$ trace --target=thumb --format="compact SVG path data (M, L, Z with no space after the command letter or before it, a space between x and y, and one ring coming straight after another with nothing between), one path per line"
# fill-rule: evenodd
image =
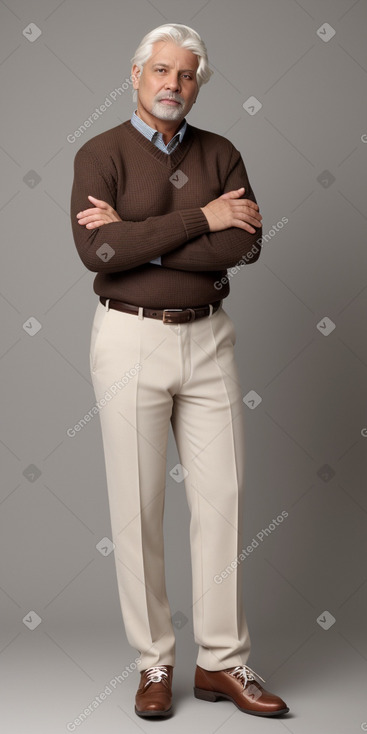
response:
M109 206L108 203L102 200L97 199L97 198L90 195L88 195L88 197L94 205L99 207L100 208L106 208L106 210Z
M227 192L220 197L223 198L227 198L225 199L232 198L237 198L241 197L244 193L246 188L242 187L241 188Z

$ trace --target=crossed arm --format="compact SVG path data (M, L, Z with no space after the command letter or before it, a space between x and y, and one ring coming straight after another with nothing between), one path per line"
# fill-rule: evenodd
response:
M240 154L234 148L229 172L226 179L224 193L201 208L182 210L136 222L124 221L114 208L113 192L99 170L98 165L91 154L79 151L75 160L75 174L72 194L71 209L74 238L80 255L85 265L92 271L116 272L132 268L148 262L159 255L163 266L183 270L219 270L231 267L244 257L260 239L262 234L262 220L256 200L248 180L247 173ZM84 190L80 192L77 160L79 155L84 173L87 162L91 174L87 179L95 181L95 191L101 198L86 193L87 185L82 181ZM107 239L112 248L116 247L115 255L105 262L94 253ZM94 207L77 211L76 206L88 199ZM250 262L257 261L262 247L257 243L257 255L252 253ZM248 198L243 198L246 192Z

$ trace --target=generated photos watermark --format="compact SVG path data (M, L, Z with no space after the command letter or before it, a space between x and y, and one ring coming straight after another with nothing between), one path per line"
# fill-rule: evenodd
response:
M283 510L267 527L258 532L246 549L242 549L241 553L232 561L230 565L223 569L221 573L214 576L215 583L220 584L227 578L242 561L252 553L255 548L259 546L259 542L263 542L264 539L274 531L276 527L280 525L288 515L287 511Z
M66 727L67 731L72 732L76 730L101 704L112 693L115 688L129 676L132 671L136 669L141 660L140 658L136 658L129 666L126 666L124 671L120 674L113 677L105 687L89 704L74 720L67 723Z
M126 90L131 88L132 82L131 77L125 79L121 86L113 89L106 97L103 103L93 111L91 115L75 130L71 133L68 134L66 138L69 143L73 143L84 134L87 129L104 114L104 113Z
M221 290L240 269L243 266L253 259L253 256L259 252L259 246L262 246L274 237L278 231L282 229L286 223L288 223L288 218L283 216L281 220L277 222L277 224L272 226L268 233L259 237L252 246L250 251L240 259L236 265L228 269L227 274L220 279L214 282L214 286L217 290Z
M142 364L138 362L128 371L124 375L121 379L114 382L106 391L103 397L98 400L79 422L72 427L70 427L66 430L66 434L70 437L75 437L76 433L82 430L82 429L101 409L103 407L128 384L131 379L142 369Z

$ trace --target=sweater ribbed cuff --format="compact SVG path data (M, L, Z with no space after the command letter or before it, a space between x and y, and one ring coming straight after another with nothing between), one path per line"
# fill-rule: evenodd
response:
M205 215L199 207L191 209L180 210L180 214L184 224L188 239L193 238L210 231L209 223Z

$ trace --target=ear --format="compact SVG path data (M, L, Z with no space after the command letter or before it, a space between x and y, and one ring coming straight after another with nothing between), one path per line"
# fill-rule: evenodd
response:
M133 86L134 89L139 89L139 84L140 70L139 68L135 63L132 68L132 74L131 74Z

